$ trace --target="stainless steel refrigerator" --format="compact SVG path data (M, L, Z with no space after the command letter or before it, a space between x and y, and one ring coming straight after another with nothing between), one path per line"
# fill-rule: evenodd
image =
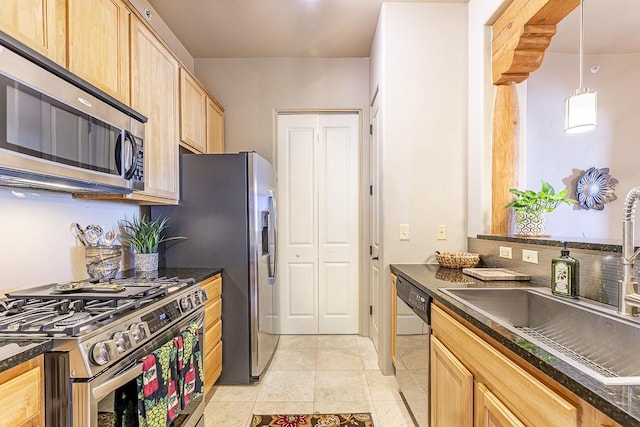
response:
M277 271L276 188L276 174L272 166L254 151L230 154L181 154L180 159L180 202L178 206L155 206L150 209L153 218L168 216L169 235L187 236L186 240L170 242L160 251L160 265L168 267L223 267L222 316L222 373L217 384L243 384L258 381L275 350L279 339L278 330L279 312Z

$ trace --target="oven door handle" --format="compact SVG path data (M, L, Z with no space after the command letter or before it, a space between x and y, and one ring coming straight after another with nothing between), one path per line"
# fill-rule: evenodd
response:
M93 388L92 393L93 397L97 400L100 400L115 390L131 381L143 373L143 363L138 363L115 377Z

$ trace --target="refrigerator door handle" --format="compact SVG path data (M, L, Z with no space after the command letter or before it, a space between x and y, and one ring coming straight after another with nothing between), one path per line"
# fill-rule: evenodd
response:
M276 284L277 271L278 259L278 244L277 221L277 210L275 197L273 191L269 191L270 195L269 198L270 202L270 206L272 213L272 222L270 223L273 229L273 233L274 239L273 243L274 245L273 268L268 269L273 273L268 279L268 282L271 286Z

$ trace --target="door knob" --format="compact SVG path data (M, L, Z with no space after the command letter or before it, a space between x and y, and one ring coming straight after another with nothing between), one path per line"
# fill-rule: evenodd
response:
M301 256L301 254L300 253L296 253L295 257L296 256L298 258L302 257Z

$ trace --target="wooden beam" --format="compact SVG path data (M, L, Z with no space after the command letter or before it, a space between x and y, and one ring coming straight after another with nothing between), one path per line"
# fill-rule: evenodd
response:
M493 113L495 117L501 117L500 122L494 123L493 132L492 190L492 219L491 234L509 234L512 221L512 210L504 207L512 198L509 189L517 187L518 164L518 152L519 126L520 120L516 86L513 81L506 84L497 86Z
M540 65L544 56L544 53L556 31L556 24L578 6L580 0L515 0L496 21L492 28L492 76L494 84L501 84L511 81L518 83L525 81L530 72L535 71Z

